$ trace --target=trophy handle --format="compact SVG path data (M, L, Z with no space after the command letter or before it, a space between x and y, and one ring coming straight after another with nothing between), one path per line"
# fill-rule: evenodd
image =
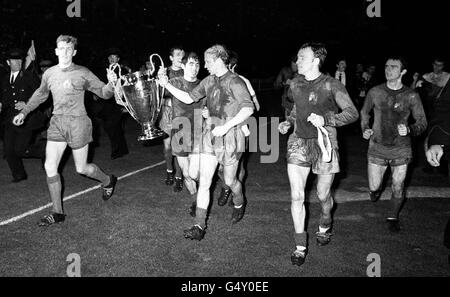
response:
M151 76L155 71L156 69L152 59L155 55L156 56L160 59L161 65L162 68L166 68L164 66L164 62L160 55L155 53L151 55L150 55L149 59L152 67L149 71ZM157 99L158 103L157 110L157 114L159 114L162 106L162 99L164 95L165 89L165 87L161 87L163 88L159 88L161 92L157 92Z
M125 108L134 119L137 120L137 118L136 114L134 110L128 102L123 91L122 90L122 80L125 80L121 72L121 68L120 64L116 63L114 63L109 66L109 71L114 71L118 69L119 76L117 82L115 83L111 83L113 87L114 90L116 103L120 105L125 107Z
M160 59L161 63L161 67L165 69L163 60L159 54L153 53L155 54L150 55L149 60L151 64L152 68L150 71L150 75L152 75L156 69L155 70L155 66L152 59L155 55L156 56Z
M122 77L121 72L121 67L118 63L114 63L110 65L108 69L109 72L115 72L116 69L118 69L119 75L117 80L116 83L110 82L113 87L115 95L117 95L115 97L117 104L122 105L124 105L123 100L122 102L121 81Z

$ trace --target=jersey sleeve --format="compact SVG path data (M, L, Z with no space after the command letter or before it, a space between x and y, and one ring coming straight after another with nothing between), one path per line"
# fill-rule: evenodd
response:
M20 112L26 116L32 111L38 107L41 104L46 101L49 95L50 91L48 87L48 81L49 71L46 71L43 75L39 88L35 90L35 91L31 97L28 101L26 105Z
M335 101L341 112L336 114L334 113L327 113L325 116L325 125L329 126L333 126L337 127L346 125L356 121L359 117L358 112L351 99L344 85L336 80L331 83L331 89L333 93Z
M205 97L206 97L207 93L207 87L211 78L211 76L207 76L209 77L204 78L192 91L188 92L189 96L191 97L194 102L198 102Z
M86 69L86 88L89 92L90 91L99 97L104 99L108 99L112 97L114 94L112 86L103 82L94 74L89 70Z
M251 97L247 87L245 83L241 78L237 77L230 82L230 89L235 99L238 101L240 110L241 108L248 107L254 109L254 105L251 99Z

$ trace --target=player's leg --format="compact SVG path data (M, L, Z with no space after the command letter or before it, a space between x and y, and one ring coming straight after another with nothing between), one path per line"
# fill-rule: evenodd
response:
M304 205L305 197L305 187L308 176L311 170L312 164L313 154L311 154L312 146L311 140L298 138L295 133L290 135L287 144L287 168L290 185L291 195L291 213L295 230L294 237L296 248L291 255L291 260L292 264L300 266L304 263L307 251L307 245L308 235L305 229L306 210Z
M330 162L324 162L321 156L314 160L312 172L318 175L317 186L317 195L321 205L321 214L319 222L319 229L316 233L316 240L319 245L325 245L329 243L331 239L332 217L332 211L334 203L333 198L331 195L331 187L333 183L335 174L340 172L338 149L333 148Z
M232 191L230 187L225 184L224 178L223 165L219 165L218 174L218 176L220 180L222 185L221 188L221 192L218 198L218 205L220 206L224 206L227 202L229 198L232 194Z
M221 206L225 205L232 194L232 190L231 189L224 181L223 171L223 167L221 164L218 171L218 175L222 182L222 186L220 195L218 199L218 205ZM245 169L248 156L247 150L248 152L249 141L248 137L245 137L245 151L242 155L239 162L239 166L237 176L238 179L241 183L243 187L244 183L244 180L246 172L246 169ZM233 198L229 200L229 205L234 206Z
M400 231L399 218L399 214L403 204L405 200L404 186L404 182L406 177L408 164L396 166L391 166L392 174L392 188L391 205L391 209L389 214L387 218L389 230L396 232Z
M317 195L321 205L321 214L319 222L319 230L316 234L316 240L319 245L327 245L330 241L332 222L332 210L334 203L333 198L331 195L331 188L334 178L335 174L319 174L317 184Z
M195 181L190 177L189 172L189 168L190 164L188 156L184 157L177 156L176 158L177 160L183 175L186 187L191 195L195 194L197 191L197 189Z
M385 164L384 160L376 158L369 157L368 164L368 174L369 194L371 202L376 202L380 197L382 193L382 189L381 189L383 178L387 168L387 164Z
M195 217L196 210L197 204L196 200L197 192L197 184L199 180L200 170L200 154L198 153L191 153L193 154L189 154L188 161L189 159L189 167L188 171L190 180L192 180L195 186L195 194L192 195L193 200L192 204L190 208L190 216Z
M102 198L107 201L113 194L115 186L117 179L114 175L108 175L101 170L96 164L92 163L88 164L87 162L88 152L88 143L81 148L73 149L72 152L74 160L77 173L81 174L101 182L102 183L103 193Z
M64 221L65 217L62 205L62 197L61 195L62 185L60 176L58 172L58 167L64 152L67 146L67 142L61 142L47 141L46 150L46 157L44 167L46 172L47 178L47 183L53 207L53 213L48 215L44 216L39 223L39 226L48 226L52 224Z
M183 174L182 169L181 169L177 158L174 158L173 162L174 162L175 175L174 186L174 192L181 192L183 188Z
M171 135L163 140L164 147L163 150L164 156L166 163L166 177L165 181L166 185L173 185L174 181L174 176L175 176L173 164L173 158L171 146Z
M244 184L244 180L246 173L246 165L245 163L247 162L248 154L247 152L244 152L239 163L238 174L238 180L241 181L242 184Z
M196 153L194 154L190 154L189 157L189 175L192 180L197 181L199 180L200 168L200 154Z
M294 238L296 249L292 254L291 257L292 264L298 265L302 265L306 256L307 246L307 233L305 229L305 225L306 211L304 203L305 199L305 187L308 176L310 172L310 167L305 167L292 164L288 164L287 168L291 192L291 213L293 221L295 233L294 234Z
M240 180L239 181L237 176L240 162L237 160L233 163L224 165L224 181L227 186L231 189L232 193L234 208L233 206L232 221L233 224L239 222L243 218L245 211L245 201L242 188L242 184Z
M205 234L206 222L207 210L209 205L210 199L210 188L215 171L218 163L217 159L215 155L207 154L200 154L200 162L202 169L200 172L200 179L198 191L197 196L197 202L196 215L194 220L195 224L192 228L184 231L184 237L192 239L201 240Z
M298 234L305 232L305 221L306 213L304 204L305 198L305 187L308 176L310 172L310 167L305 167L299 166L292 164L288 164L287 168L290 186L291 192L291 212L293 220L295 232Z
M48 141L46 147L46 160L44 165L47 176L47 181L53 205L53 211L57 213L63 213L61 197L61 181L60 176L58 172L58 168L62 157L65 150L68 144L64 142L58 142Z

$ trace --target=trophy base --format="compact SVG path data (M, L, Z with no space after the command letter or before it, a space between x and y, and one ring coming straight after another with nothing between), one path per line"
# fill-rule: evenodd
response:
M163 131L155 129L151 129L153 130L146 130L142 131L145 132L136 139L139 141L144 141L156 139L166 135Z

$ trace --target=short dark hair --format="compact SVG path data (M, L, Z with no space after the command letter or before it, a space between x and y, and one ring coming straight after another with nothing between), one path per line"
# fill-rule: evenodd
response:
M175 50L177 50L184 51L183 47L176 45L177 46L173 46L170 50L169 52L170 56L173 56Z
M69 35L61 35L57 38L56 43L57 45L60 42L72 43L74 47L74 49L77 49L77 46L78 42L76 37Z
M444 67L446 64L445 58L444 60L443 58L438 56L439 57L435 57L433 60L433 64L435 62L439 62L443 63Z
M198 62L199 63L200 63L200 59L198 55L194 52L189 52L189 53L185 55L182 61L182 63L186 65L189 59L192 59Z
M396 55L390 55L392 56L388 56L388 59L387 57L386 61L391 60L400 61L401 65L400 71L404 71L402 70L407 69L407 63L406 59L402 56Z
M318 42L307 42L300 47L300 50L307 48L310 48L312 51L314 55L314 58L318 58L320 60L319 65L319 67L321 67L325 61L326 58L328 53L326 47L325 49L325 44Z

